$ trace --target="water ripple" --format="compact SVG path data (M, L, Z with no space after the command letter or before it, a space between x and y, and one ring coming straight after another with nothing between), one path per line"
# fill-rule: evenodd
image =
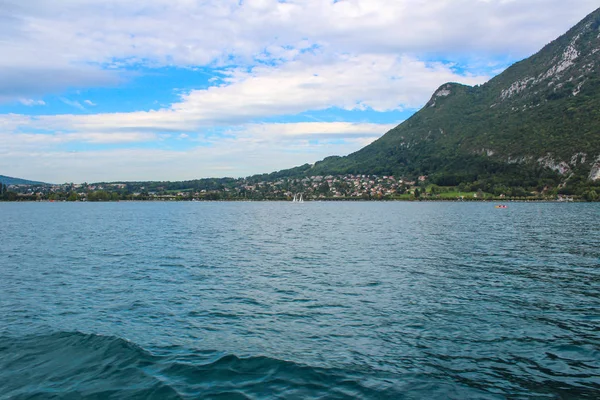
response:
M490 204L426 203L176 203L26 204L2 203L3 228L0 232L0 398L262 398L456 398L500 399L507 398L600 398L600 209L597 204L512 204L500 213Z

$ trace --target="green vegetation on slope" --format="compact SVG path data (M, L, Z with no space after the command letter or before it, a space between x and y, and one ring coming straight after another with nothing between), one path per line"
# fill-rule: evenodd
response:
M0 184L9 185L40 185L45 183L34 181L33 181L17 178L0 175Z
M593 178L592 170L600 160L600 9L587 17L575 27L533 56L514 65L484 85L473 87L452 83L442 85L423 109L370 145L346 157L330 157L301 172L306 175L343 174L385 174L409 177L426 175L434 182L441 185L457 185L461 183L476 183L488 187L492 193L504 187L520 187L527 190L557 187L567 192L580 192L597 187L589 178ZM295 176L299 170L278 171L278 176Z

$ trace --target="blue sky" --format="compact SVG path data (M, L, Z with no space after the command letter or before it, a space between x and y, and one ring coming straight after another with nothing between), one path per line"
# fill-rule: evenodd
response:
M107 0L99 1L0 0L0 174L58 183L130 180L179 180L205 177L242 176L273 171L315 161L330 155L346 155L363 147L406 119L427 102L434 90L447 81L480 85L516 61L531 55L597 8L597 1L531 0L341 0L278 1L274 0L150 0L143 2Z

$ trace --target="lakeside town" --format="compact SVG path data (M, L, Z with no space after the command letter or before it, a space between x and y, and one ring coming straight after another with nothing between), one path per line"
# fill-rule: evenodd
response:
M243 200L256 201L267 200L290 201L301 194L304 200L440 200L455 201L500 200L542 200L551 201L598 200L595 192L588 198L580 198L547 188L538 192L528 192L521 188L499 188L490 189L481 184L476 183L447 187L440 186L430 183L427 176L420 176L414 180L409 180L392 176L362 175L314 176L302 178L283 178L270 181L253 178L229 178L205 179L177 182L124 182L102 183L29 184L1 185L0 198L6 201L121 201L132 200L155 201L236 201Z

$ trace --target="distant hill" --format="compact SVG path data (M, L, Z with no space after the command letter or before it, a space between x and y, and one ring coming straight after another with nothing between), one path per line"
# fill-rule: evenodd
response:
M0 183L7 185L47 185L47 183L35 181L28 180L0 175Z
M483 85L471 87L455 83L446 83L437 90L423 109L370 145L345 157L329 157L311 167L305 166L275 173L281 175L293 174L315 175L352 173L409 176L428 175L433 182L449 185L465 182L481 181L491 185L536 186L564 184L567 180L600 181L600 8L562 36L531 57L515 64L499 75Z

